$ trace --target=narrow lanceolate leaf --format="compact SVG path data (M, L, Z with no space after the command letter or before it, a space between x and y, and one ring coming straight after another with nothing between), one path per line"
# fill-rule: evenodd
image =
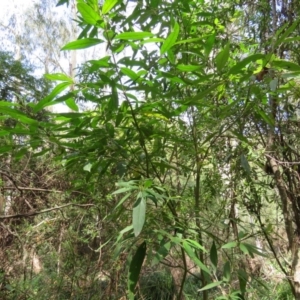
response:
M88 5L86 3L80 2L82 3L78 3L77 6L78 10L85 22L92 25L96 25L97 22L101 19L98 13Z
M92 38L84 38L86 39L82 39L71 42L65 45L61 50L72 50L83 49L91 47L104 42L102 41L104 40Z
M277 40L274 46L275 50L282 42L286 42L286 37L288 37L293 31L294 33L295 28L299 25L299 20L297 20L287 29L283 28L285 29L284 31Z
M103 5L102 9L102 13L105 14L106 14L117 4L118 0L106 0Z
M200 69L201 69L201 67L196 65L188 65L180 64L177 66L177 70L178 69L184 72L189 72L196 71Z
M210 274L210 272L208 268L200 261L196 255L193 250L185 240L182 244L182 246L187 254L198 267L207 273Z
M231 269L229 261L228 261L224 264L223 271L223 281L228 282L230 281L231 273Z
M24 123L27 124L34 125L38 123L37 121L28 117L22 112L13 108L8 107L6 106L2 106L0 112L2 114L7 115L14 119L19 120Z
M175 25L172 31L169 35L164 42L161 47L160 52L162 54L166 53L176 42L179 34L179 30L180 28L178 23L175 23Z
M248 275L243 269L239 269L241 270L238 270L238 276L240 285L240 289L243 296L244 295L246 291L246 287L248 279Z
M121 33L116 36L115 39L128 40L140 40L148 37L152 37L154 35L150 32L123 32L125 33Z
M218 261L218 256L216 247L215 242L213 242L210 252L210 259L212 264L214 268L215 271L217 269Z
M222 284L222 282L220 281L216 281L218 282L215 282L208 284L204 287L198 290L198 292L201 291L208 290L218 286Z
M208 57L213 48L215 41L215 33L211 35L209 35L204 44L204 48L205 56Z
M134 292L136 285L137 284L141 269L146 253L146 242L144 241L138 248L131 261L129 269L128 284L129 299L134 299Z
M133 223L134 233L136 237L139 235L142 230L145 221L146 205L146 199L142 197L139 197L134 205L133 212Z
M239 62L229 70L229 74L236 74L241 73L241 70L246 67L249 63L254 62L260 59L264 59L266 55L262 54L254 54L244 59Z
M74 99L72 98L70 98L66 100L65 103L71 110L76 111L77 111L78 113L79 109Z
M223 249L228 249L236 247L238 243L236 242L230 242L226 244L221 247Z
M131 79L134 81L140 77L132 70L128 68L124 67L123 68L122 66L121 71L124 75L126 75Z
M222 71L222 70L228 61L229 57L230 46L229 43L224 47L224 49L219 52L215 60L217 69L219 72Z
M300 66L298 64L288 61L282 60L272 61L272 67L276 67L278 68L287 70L292 71L300 71Z
M46 74L44 75L46 79L54 81L63 81L71 83L73 83L73 82L72 78L71 78L66 75L62 73L56 73L54 74Z
M70 83L68 82L63 82L59 84L58 84L47 97L44 98L33 108L34 112L37 112L44 108L45 106L59 94L68 87L70 86Z

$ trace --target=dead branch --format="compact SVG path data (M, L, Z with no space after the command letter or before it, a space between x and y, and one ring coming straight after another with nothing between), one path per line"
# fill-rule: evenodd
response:
M93 204L76 204L71 203L60 206L51 208L39 211L32 211L28 213L24 214L6 215L0 215L0 220L16 218L24 218L33 216L49 212L56 210L60 210L61 209L70 206L85 207L89 207L96 206Z

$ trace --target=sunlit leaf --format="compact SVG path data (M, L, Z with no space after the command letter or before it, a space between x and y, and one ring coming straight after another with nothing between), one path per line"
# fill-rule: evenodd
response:
M73 50L84 49L97 45L104 42L102 41L104 40L93 38L84 38L86 39L82 39L71 42L65 45L61 50Z
M216 282L210 283L208 284L204 287L200 289L198 289L198 292L208 290L216 287L222 284L222 281L218 281Z
M103 14L107 14L118 2L118 0L105 0L105 1L102 8L102 12Z
M46 79L56 81L63 81L71 83L73 83L73 79L66 75L61 73L56 73L54 74L46 74L44 75Z
M96 25L99 20L101 19L98 13L91 7L87 4L83 2L81 2L77 4L77 8L78 10L85 22L92 25ZM77 49L79 49L78 47Z
M236 242L230 242L226 244L221 247L223 249L228 249L236 247L238 243Z
M91 172L92 165L93 164L89 163L85 165L83 169L84 171Z
M230 46L229 42L224 48L224 49L220 51L216 57L216 63L217 69L220 73L228 61L229 57Z
M254 62L260 59L264 59L266 55L262 54L256 54L249 56L241 61L239 62L229 70L229 74L236 74L241 73L241 70L246 67L249 63Z
M173 47L176 42L177 39L179 34L179 30L180 28L178 23L175 23L173 30L171 32L162 45L160 51L161 55L165 53L172 47Z
M178 66L177 64L177 69L182 70L180 71L188 72L195 71L201 69L201 66L191 65L187 65L179 64Z
M65 103L71 110L76 111L77 111L78 113L79 109L74 99L72 98L70 98L66 100Z
M36 112L40 111L43 108L52 100L59 94L63 91L68 87L70 86L70 83L68 82L63 82L59 84L52 90L52 91L48 96L43 99L38 103L37 103L33 109Z

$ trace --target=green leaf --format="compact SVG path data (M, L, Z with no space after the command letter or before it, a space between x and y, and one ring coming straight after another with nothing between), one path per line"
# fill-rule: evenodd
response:
M125 202L131 195L130 193L128 194L126 194L119 202L115 207L114 210L115 208L115 210Z
M204 44L205 52L205 56L208 57L213 48L215 41L215 35L216 37L215 33L211 35L209 35Z
M274 49L275 49L283 42L287 42L287 41L286 37L293 32L294 32L294 31L299 24L299 19L295 21L294 21L290 27L284 30L283 34L279 35L281 36L279 37L274 45Z
M248 250L250 254L253 253L254 253L260 256L265 257L270 257L260 249L252 245L247 243L243 243L243 247L244 245Z
M152 266L156 265L157 264L163 260L168 254L170 250L172 243L168 240L162 240L160 247L157 252L156 252L154 257L152 261Z
M66 82L73 83L73 82L72 78L71 78L64 74L60 73L56 73L54 74L45 74L44 77L49 80L58 81L62 81Z
M228 261L224 264L223 271L223 281L228 282L230 281L231 275L231 271L230 262Z
M20 106L16 103L13 103L8 101L0 100L0 106L7 106L11 107L12 106Z
M128 68L124 67L123 68L122 66L121 71L124 75L126 75L131 79L134 81L140 77L135 73L135 72Z
M59 84L52 90L52 91L48 96L43 99L33 107L34 112L37 112L44 108L44 107L60 93L68 87L70 86L70 83L68 82L63 82Z
M56 3L56 7L60 6L64 4L68 4L67 5L69 4L69 0L59 0L57 4Z
M162 45L160 51L161 55L165 53L172 47L173 47L176 42L177 39L179 34L179 30L180 28L178 23L176 22L174 26L173 30L166 39Z
M201 69L201 66L192 65L188 65L180 64L177 66L177 70L178 69L182 71L187 72L195 71Z
M228 249L236 247L238 243L234 241L232 242L230 242L226 244L221 247L223 249Z
M277 60L272 61L272 67L283 69L291 71L300 71L300 66L297 64L289 61L281 60Z
M292 37L288 38L283 41L285 43L289 42L298 41L300 40L300 39L299 35L298 37Z
M105 14L106 14L117 4L118 0L106 0L103 5L102 9L102 13Z
M96 25L99 20L101 20L101 19L98 13L94 10L90 6L83 2L81 2L77 4L77 8L82 17L86 23L93 25Z
M130 298L130 299L134 299L134 292L140 273L145 257L146 253L146 242L144 241L138 248L131 261L129 269L128 280L128 290Z
M228 61L229 57L230 46L229 42L224 48L223 50L219 52L215 59L217 68L217 69L220 73Z
M110 56L106 56L98 60L90 60L89 63L90 63L97 66L102 67L109 67L109 64Z
M246 287L248 278L248 274L243 269L239 269L238 272L238 277L240 285L240 290L242 294L243 295L244 295L246 291Z
M202 250L203 252L207 252L204 247L200 245L197 241L189 239L186 239L186 243L187 242L194 248Z
M217 269L218 261L218 256L216 246L214 241L210 250L210 259L214 268L215 271Z
M35 120L26 116L24 113L16 109L4 106L0 108L2 109L1 110L0 113L5 115L9 115L12 118L20 121L26 124L33 125L39 124L37 123L39 122Z
M135 203L133 209L133 220L132 222L135 236L137 237L140 233L141 232L145 221L146 207L146 199L142 197L139 197Z
M268 125L273 126L274 126L274 120L273 120L262 110L258 107L256 107L255 111L256 109L256 111Z
M209 284L202 288L198 290L198 292L208 290L218 286L222 284L222 281L216 281L218 282L214 282Z
M77 111L78 113L79 109L74 99L72 98L70 98L65 101L66 104L71 110L76 111Z
M102 41L104 40L93 38L84 38L86 39L82 39L71 42L65 45L61 50L70 50L83 49L91 47L104 42Z
M184 249L187 254L192 260L193 262L197 264L200 268L201 269L207 273L210 274L210 272L208 268L199 260L193 250L186 241L183 241L182 245Z
M155 43L162 42L165 40L161 38L148 38L150 39L145 39L147 40L141 41L142 46L144 44L151 43Z
M93 164L89 163L85 165L83 169L84 171L91 172L92 165Z
M12 146L7 145L5 146L1 146L0 149L0 154L2 154L7 152L11 152L13 148Z
M204 38L192 38L190 39L182 40L175 43L175 45L186 43L192 43L201 41L201 44L203 44L202 39Z
M253 253L250 251L249 250L247 246L242 243L240 243L239 247L241 251L245 254L247 254L251 256L253 259Z
M152 33L148 32L123 32L125 33L121 33L116 36L115 39L128 40L140 40L148 37L152 37L153 35Z
M241 61L239 62L229 70L229 74L237 74L241 73L241 70L246 67L249 63L254 62L260 59L264 59L266 55L262 54L256 54L249 56Z
M247 159L244 154L241 154L241 164L242 168L247 172L245 173L249 176L250 174L250 170L251 172L250 166Z

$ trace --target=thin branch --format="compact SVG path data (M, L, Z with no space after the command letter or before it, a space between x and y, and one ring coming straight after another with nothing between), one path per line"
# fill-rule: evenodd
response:
M23 190L32 191L51 192L56 193L64 193L67 191L55 190L48 189L36 188L25 187L21 187L17 186L19 187L2 187L2 189L7 190L17 189L21 191ZM71 191L71 193L75 193L84 195L88 196L89 195L83 192L77 191Z
M265 154L265 156L271 159L275 159L273 160L275 161L279 164L286 165L300 165L300 162L294 162L280 161L276 159L272 156L267 154Z
M18 187L17 182L11 177L13 176L11 176L5 172L4 172L0 170L0 174L1 174L6 177L12 182L16 189L20 191L21 195L23 194L22 190Z
M39 211L35 211L24 214L6 215L7 216L2 215L2 217L0 214L0 220L16 218L24 218L33 216L45 213L56 210L59 210L63 208L71 206L84 207L92 207L96 205L92 204L76 204L71 203L60 206L51 208Z

